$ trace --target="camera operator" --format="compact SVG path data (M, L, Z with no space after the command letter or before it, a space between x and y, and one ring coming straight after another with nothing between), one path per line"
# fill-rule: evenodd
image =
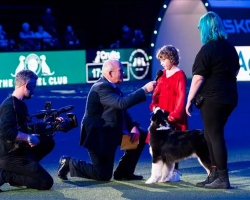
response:
M7 97L2 103L0 107L0 186L7 182L12 186L25 186L29 188L41 190L49 190L53 184L53 179L50 175L39 163L43 158L53 150L55 143L52 137L44 136L39 136L27 134L28 131L25 125L29 118L28 109L26 105L23 101L25 99L30 99L35 89L38 77L32 70L23 70L18 72L15 78L15 89L11 96Z

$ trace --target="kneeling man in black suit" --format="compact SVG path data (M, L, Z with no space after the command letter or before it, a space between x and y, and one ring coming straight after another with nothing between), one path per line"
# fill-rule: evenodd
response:
M87 99L85 113L82 121L80 145L84 146L87 150L90 156L92 163L88 163L79 159L67 156L62 156L59 161L58 173L58 177L64 180L68 180L67 175L70 172L71 177L80 177L102 181L108 181L112 178L116 148L121 144L123 134L131 131L132 129L139 134L133 134L130 140L135 142L139 140L139 144L136 150L126 150L117 167L114 173L114 180L140 180L144 178L134 174L135 168L145 144L145 140L147 136L147 131L140 128L138 123L132 119L126 109L127 109L146 100L146 93L153 91L156 85L156 81L151 81L141 88L124 97L117 85L123 81L123 67L120 61L116 60L108 60L103 64L102 71L103 75L91 88Z

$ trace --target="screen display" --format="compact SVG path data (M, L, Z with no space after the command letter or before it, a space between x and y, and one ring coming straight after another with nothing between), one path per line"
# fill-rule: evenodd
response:
M86 77L87 83L92 83L98 80L102 74L102 70L101 69L104 62L109 59L115 59L120 60L123 65L124 71L124 81L130 81L137 80L148 79L151 77L150 68L150 62L148 58L147 50L143 49L106 49L104 50L89 50L88 49L86 59L87 57L86 70Z
M51 51L29 52L16 52L0 53L1 66L0 81L0 88L9 88L14 87L14 81L16 74L20 71L24 69L29 69L35 72L38 76L37 86L63 85L72 84L86 83L86 76L84 68L85 67L86 59L85 57L86 55L85 51L81 50L82 51Z
M59 51L48 51L26 52L14 52L0 53L1 66L0 81L0 88L10 88L14 87L14 82L16 74L23 69L29 69L35 72L38 76L37 86L50 86L74 84L78 84L93 83L99 79L102 74L102 66L104 62L109 59L119 59L123 65L124 71L124 81L150 79L151 75L150 71L150 62L147 54L147 50L139 49L107 49L105 50L81 50Z
M250 81L250 50L250 46L235 46L237 53L238 51L239 59L240 68L237 78L238 81Z

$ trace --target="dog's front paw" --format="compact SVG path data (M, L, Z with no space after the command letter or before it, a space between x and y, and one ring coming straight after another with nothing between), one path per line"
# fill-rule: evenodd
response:
M167 176L161 179L163 183L164 182L171 182L171 178L173 178L171 176Z
M150 184L158 182L160 180L160 176L159 178L155 177L151 177L144 183L149 184Z
M161 183L169 182L171 178L171 176L165 176L161 177L162 178L158 181Z
M153 178L152 177L150 178L144 183L149 184L156 183L157 181Z
M164 179L162 178L157 182L162 183L167 182L165 179L164 177Z
M157 182L151 178L149 178L145 183L147 184L151 184Z

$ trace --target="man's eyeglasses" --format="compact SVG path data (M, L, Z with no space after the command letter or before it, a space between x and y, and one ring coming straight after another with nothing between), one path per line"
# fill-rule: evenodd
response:
M124 73L124 71L123 70L119 70L117 71L111 71L114 72Z

